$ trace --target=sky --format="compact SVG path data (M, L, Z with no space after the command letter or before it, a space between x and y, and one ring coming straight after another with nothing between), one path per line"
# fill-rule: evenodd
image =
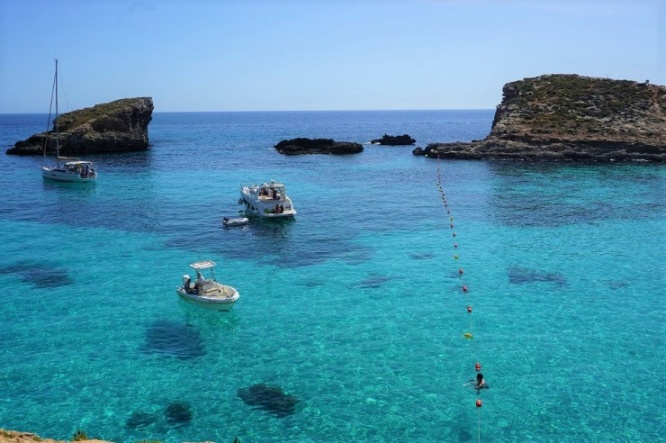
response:
M61 113L127 97L153 97L155 112L252 111L493 109L501 102L503 84L545 74L575 74L666 85L666 0L182 0L1 0L0 5L0 113L48 113L56 58L59 62Z

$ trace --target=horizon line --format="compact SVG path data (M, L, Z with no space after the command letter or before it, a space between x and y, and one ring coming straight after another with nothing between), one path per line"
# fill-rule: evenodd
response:
M228 110L206 111L153 111L153 114L158 113L164 114L169 113L270 113L291 112L295 113L320 112L412 112L435 111L493 111L497 108L435 108L413 109L369 109L347 110L342 109L316 110ZM0 112L0 115L45 115L50 114L47 112ZM60 114L64 114L76 111L67 111ZM78 110L86 109L85 107Z

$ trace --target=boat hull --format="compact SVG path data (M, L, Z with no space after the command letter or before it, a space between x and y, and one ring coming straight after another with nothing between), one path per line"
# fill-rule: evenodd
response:
M218 284L216 291L210 290L206 291L203 295L193 293L189 293L185 291L184 287L179 287L176 291L180 298L184 301L202 308L204 309L218 311L228 311L232 309L234 304L239 298L239 294L237 290L231 286Z
M297 213L294 207L291 199L282 192L276 198L269 195L260 195L260 186L242 186L240 194L241 197L239 203L244 205L246 215L264 218L293 218Z
M82 175L66 169L53 167L42 167L42 175L44 179L62 182L94 182L96 179L96 174L90 174L84 178Z

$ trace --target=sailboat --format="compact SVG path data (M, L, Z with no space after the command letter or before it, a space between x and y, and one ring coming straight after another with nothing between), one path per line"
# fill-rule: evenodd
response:
M98 176L93 163L89 161L83 161L78 159L66 158L60 157L59 129L58 120L59 113L58 106L58 61L56 58L55 63L55 71L52 94L52 102L55 94L55 118L54 123L55 129L54 134L51 134L50 127L50 117L51 107L49 110L49 124L47 124L47 137L45 138L44 153L44 163L46 162L46 153L50 138L54 138L56 145L56 164L48 166L44 164L42 165L42 175L44 179L66 182L88 182L95 181Z

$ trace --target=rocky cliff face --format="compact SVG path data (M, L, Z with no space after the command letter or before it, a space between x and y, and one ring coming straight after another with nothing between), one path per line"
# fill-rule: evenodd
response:
M483 140L469 143L433 143L423 149L417 148L412 153L433 157L471 159L509 159L569 161L573 160L600 161L645 161L666 162L666 87L644 83L569 75L545 75L509 83L504 86L502 103L497 107L490 134Z
M97 153L111 153L144 150L148 148L148 125L152 118L152 113L154 108L152 98L148 97L122 99L63 114L58 117L58 129L60 136L60 156L73 156ZM20 155L42 155L46 147L46 154L55 154L55 141L53 137L55 123L51 132L36 134L25 140L17 142L14 147L6 151L7 154Z

